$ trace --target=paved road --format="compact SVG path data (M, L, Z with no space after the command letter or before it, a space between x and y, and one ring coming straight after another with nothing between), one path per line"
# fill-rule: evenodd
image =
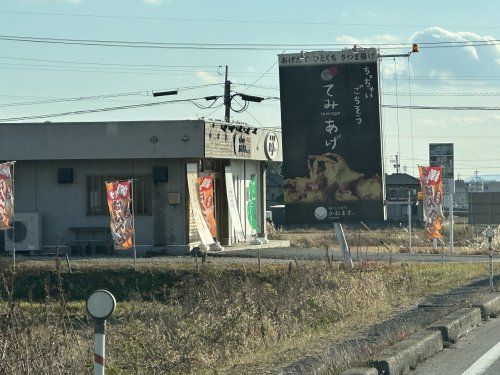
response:
M260 250L261 258L276 259L301 259L320 260L325 259L326 254L325 249L313 248L269 248L265 249L230 250L214 254L215 256L234 257L257 257ZM352 251L352 257L354 261L361 260L373 260L384 261L405 262L441 262L441 254L435 254L401 253L390 254L387 252L367 252L369 253ZM489 258L485 255L452 255L446 254L442 257L444 262L457 262L476 263L487 262ZM335 260L342 260L341 252L337 251L330 251L329 254ZM496 262L500 261L500 256L495 254L494 261Z
M416 370L409 372L413 375L478 375L482 374L487 375L496 375L500 374L500 318L488 321L468 334L467 336L463 337L453 346L444 350L418 366Z

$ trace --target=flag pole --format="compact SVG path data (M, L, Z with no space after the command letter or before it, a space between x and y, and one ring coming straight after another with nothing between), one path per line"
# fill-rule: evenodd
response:
M136 270L136 239L135 218L135 214L134 205L135 201L134 200L134 180L136 179L130 179L131 187L131 201L132 221L132 226L134 231L133 234L133 268L135 272Z

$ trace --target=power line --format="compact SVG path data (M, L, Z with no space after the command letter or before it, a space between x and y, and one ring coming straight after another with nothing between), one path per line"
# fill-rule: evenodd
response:
M284 43L228 43L172 42L131 41L87 39L80 39L41 37L22 36L14 35L0 35L0 40L31 43L41 43L94 46L140 48L179 49L220 50L276 50L286 48L291 49L318 48L346 46L346 43L306 43L300 44L296 43L292 44ZM494 46L499 44L500 40L496 39L492 39L487 41L483 40L459 41L419 42L419 46L425 48L441 48L481 46ZM382 46L386 49L399 49L404 48L409 43L365 43L364 46L372 46L377 47Z
M76 97L62 98L57 98L38 100L21 102L7 103L0 104L1 108L7 107L22 106L44 104L81 101L96 100L108 98L112 98L130 96L149 96L154 91L169 91L174 89L163 89L164 90L141 91L128 92L97 95ZM180 92L212 86L221 85L220 84L207 84L201 85L180 87L175 89Z
M499 111L500 107L488 106L423 106L411 105L413 106L405 105L395 105L385 104L381 107L396 109L396 110L401 109L424 110L449 110L464 111L468 110L487 111Z
M188 102L192 103L196 100L201 100L205 98L193 98L191 99L182 99L166 101L147 103L120 106L100 108L66 112L37 115L22 116L18 117L4 118L0 118L0 122L9 122L29 120L50 118L55 117L60 117L65 116L86 114L112 111L148 107L176 103L183 103Z
M137 64L115 63L96 62L76 61L61 60L43 59L30 58L7 56L0 56L0 59L4 59L26 61L44 62L69 64L86 65L110 66L131 67L149 67L172 68L217 68L219 65L173 65L151 64Z
M413 97L418 96L436 96L451 97L482 96L500 96L500 92L456 92L457 93L451 92L416 92L418 93L412 92L398 92L397 94L399 96L409 96ZM397 95L394 92L381 92L382 95L391 96Z
M130 109L148 107L160 105L165 104L190 102L192 104L202 109L209 109L213 107L218 98L214 100L212 104L208 106L202 106L198 103L195 102L198 100L206 100L206 97L198 97L196 98L186 99L182 99L166 101L148 103L144 103L111 107L100 108L65 112L60 113L56 113L36 115L32 115L16 117L6 118L0 118L0 122L21 121L25 120L42 119L56 117L94 113ZM263 100L276 99L269 96L269 98L263 98ZM244 104L247 105L248 101ZM217 106L217 108L221 106Z
M131 65L131 66L115 64L119 67L125 66L132 72L138 71L153 72L158 72L162 73L167 72L186 72L191 73L193 72L192 68L188 69L191 66L185 66L188 67L183 69L177 68L171 69L171 67L165 66L160 69L143 68L139 65ZM27 67L31 68L36 67L61 68L65 69L69 67L65 65L35 64L13 63L5 63L0 63L0 64L6 66L23 67ZM106 66L110 64L103 64L104 66L96 65L98 66L75 66L75 64L80 64L77 62L71 62L70 66L80 70L85 71L89 69L102 69L107 72L108 72L117 68L116 66ZM259 72L236 71L235 73L243 75L252 75L256 76L262 74ZM263 76L269 73L269 71L262 73ZM90 64L98 64L96 63L87 63ZM55 59L50 61L56 61ZM214 65L209 67L215 67ZM1 55L0 59L2 59Z
M445 28L492 29L499 29L499 26L457 25L447 25L403 24L387 24L365 23L346 23L330 22L312 21L296 20L286 21L266 20L244 19L227 19L187 18L139 16L124 16L104 14L85 14L54 12L11 11L0 10L0 13L18 15L36 15L64 17L93 18L106 18L126 20L151 20L183 22L203 22L226 23L272 24L290 24L295 25L299 24L306 25L331 26L353 26L376 27L389 27L412 28L416 28L441 27Z
M442 139L446 138L447 139L492 139L500 138L500 136L491 135L487 136L462 136L450 135L440 136L432 134L428 134L430 135L421 136L417 135L411 136L400 136L400 138L404 138L411 139L409 138L424 139L432 139L437 138ZM397 135L387 135L388 138L397 138Z
M247 86L243 92L245 92L249 89L255 86L256 83L260 80L274 68L278 62L278 59L275 59L275 60L271 66L260 76L251 84Z
M120 74L152 75L160 75L165 76L166 73L170 76L192 76L197 72L191 71L185 71L151 70L134 70L130 71L122 70L98 70L85 67L80 67L80 69L69 67L67 68L63 67L61 68L48 65L46 67L42 67L34 65L22 65L4 64L0 63L0 69L22 70L37 71L71 72L90 73ZM259 73L238 72L234 72L237 76L254 77ZM185 73L178 73L183 72Z

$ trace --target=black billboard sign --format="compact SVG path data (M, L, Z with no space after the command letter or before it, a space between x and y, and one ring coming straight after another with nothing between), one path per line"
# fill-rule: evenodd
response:
M443 187L445 193L455 193L454 180L454 143L433 143L429 145L429 161L431 166L442 166L443 170Z
M495 224L500 224L500 192L470 192L468 195L469 210L468 211L468 224L486 224L490 225Z
M384 198L380 113L378 52L375 48L359 49L328 52L324 51L279 55L280 75L280 90L283 143L285 212L287 223L311 223L327 221L338 222L358 222L362 220L384 220Z

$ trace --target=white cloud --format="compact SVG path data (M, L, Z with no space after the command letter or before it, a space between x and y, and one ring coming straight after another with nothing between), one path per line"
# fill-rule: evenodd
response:
M200 70L200 71L195 72L195 75L204 82L209 84L216 83L219 81L219 78L208 73Z
M359 38L347 35L343 35L335 38L335 43L344 43L347 45L352 45L356 44L362 47L372 44L377 44L396 43L401 42L401 39L394 35L386 34L382 34L380 35L376 35L372 37L364 38Z
M142 0L143 2L147 4L156 5L161 4L163 0Z
M477 41L484 42L485 46L477 46L468 45L463 47L445 48L428 48L422 47L418 57L414 59L418 71L427 73L432 72L438 76L441 74L456 75L494 75L498 74L498 66L500 63L500 46L493 42L494 38L487 35L481 35L470 32L454 32L438 27L430 27L413 34L410 38L411 41L420 42L442 42L446 41L463 42L468 42Z
M439 27L428 27L407 37L401 35L385 34L376 35L369 37L356 37L348 35L343 35L335 38L335 43L344 43L348 46L357 45L361 46L380 45L381 54L404 53L409 51L412 43L463 42L464 46L451 48L441 46L433 49L431 45L421 45L420 52L411 55L410 64L412 76L427 76L426 82L418 81L414 84L429 86L429 85L440 86L454 84L483 86L492 83L485 80L451 81L445 78L456 76L478 76L497 75L500 62L500 47L494 37L466 31L452 31ZM399 76L403 77L408 75L408 63L406 59L396 58L396 63L391 59L382 59L381 72L387 78L393 77L395 68ZM386 43L394 43L396 48L383 48ZM473 46L474 41L482 42L485 46Z

